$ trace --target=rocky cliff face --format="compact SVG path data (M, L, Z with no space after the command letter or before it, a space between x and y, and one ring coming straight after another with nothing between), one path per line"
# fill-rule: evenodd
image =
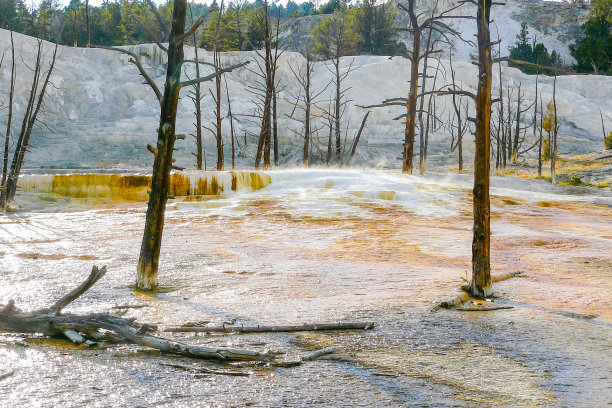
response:
M582 4L564 3L552 1L527 1L507 0L504 6L497 6L493 7L494 19L492 27L494 37L498 33L502 41L502 53L514 43L522 22L526 22L531 36L537 38L538 42L543 42L550 52L556 49L569 64L573 62L568 46L573 43L580 34L580 26L587 20L589 11L588 5ZM280 37L282 44L290 50L300 52L304 50L312 40L311 31L326 15L316 15L290 19L283 22ZM452 0L427 0L418 2L417 7L424 16L449 9L456 3ZM475 27L472 20L449 20L450 25L464 33L475 34ZM466 4L449 15L475 15L475 7L470 4ZM455 43L460 56L467 59L472 49L460 43ZM404 13L398 13L396 20L396 26L407 27L408 21ZM401 39L409 43L410 39L406 32L401 32ZM396 3L402 3L402 0L392 0ZM469 35L463 38L470 39Z
M146 149L146 144L155 142L158 123L159 107L154 95L125 55L105 50L64 47L60 48L43 119L44 125L36 129L32 148L25 165L30 168L121 167L149 169L152 163L151 155ZM612 118L612 78L599 76L558 77L557 88L559 115L561 122L561 153L585 153L602 149L599 109ZM374 104L391 97L406 97L408 90L409 63L404 59L372 56L347 57L342 63L343 70L350 65L357 68L346 80L350 101L343 119L344 131L349 142L357 130L365 111L357 106ZM357 150L356 164L398 167L403 136L403 123L391 119L404 113L402 106L373 110ZM294 102L299 90L290 68L296 68L305 63L301 54L288 51L282 57L278 76L282 89L279 98L279 135L281 143L281 162L285 164L299 163L303 141L300 135L302 128L299 110L294 110ZM232 111L236 114L238 165L252 167L259 122L253 117L258 111L254 95L247 91L257 80L257 75L244 69L226 75L232 104ZM35 38L15 34L18 63L14 132L18 133L31 80L29 66L33 66ZM165 73L165 56L153 45L138 45L129 48L140 55L152 77L161 87ZM535 79L507 66L503 70L504 87L516 88L521 83L524 94L524 107L532 103ZM188 97L189 89L184 89L179 103L178 132L194 134L194 105ZM449 161L448 147L450 143L447 129L441 128L432 134L430 145L430 161ZM475 90L476 68L464 57L454 60L458 79L466 89ZM321 111L328 106L332 91L330 86L322 94L314 114L319 115L315 126L321 128L317 136L323 149L328 133ZM194 166L194 139L188 135L187 141L177 143L177 164L189 168ZM324 62L318 62L313 75L313 89L318 92L329 83L331 75ZM6 61L0 69L0 101L6 101L10 68ZM540 77L539 84L544 105L552 98L552 78ZM224 54L224 64L257 58L253 51ZM204 131L208 165L216 161L213 136ZM203 123L208 126L213 120L212 99L208 96L203 100ZM450 109L450 101L439 97L436 113L446 122ZM9 32L0 29L0 53L10 47ZM223 119L226 157L230 155L229 120ZM0 130L4 133L6 121L6 109L0 112ZM507 13L522 9L523 5L512 2ZM292 33L287 40L299 45L300 36ZM50 57L52 44L45 43L46 58ZM186 49L186 58L193 57L193 49ZM195 76L191 67L186 67L186 75ZM446 78L440 73L437 82L442 85ZM519 24L513 19L506 27L514 27ZM472 141L466 140L467 157ZM214 85L206 82L203 92L208 94L207 87ZM227 101L223 98L223 110L227 111ZM206 59L211 60L209 53L204 53ZM307 24L314 24L314 19L309 19ZM465 25L466 34L471 26ZM296 19L295 24L305 24Z

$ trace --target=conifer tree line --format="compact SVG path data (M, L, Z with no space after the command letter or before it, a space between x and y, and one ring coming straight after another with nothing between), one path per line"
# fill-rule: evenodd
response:
M44 0L39 3L29 3L25 0L0 0L0 28L6 29L55 42L59 24L63 21L67 24L59 43L86 47L89 43L108 46L155 42L159 34L148 28L156 25L145 1L105 0L101 6L90 6L88 0L72 0L69 5L62 7L57 0ZM290 0L286 5L269 3L266 8L269 16L284 19L320 14L329 14L348 11L352 28L360 37L354 52L358 54L393 55L403 52L403 43L396 41L397 37L393 25L397 11L391 2L376 2L372 0L360 0L350 6L345 0L331 0L317 7L310 0L299 4ZM582 32L569 47L576 62L571 68L576 72L593 73L608 75L612 74L612 0L593 0L589 2L591 9L588 20L582 26ZM256 26L257 15L263 8L263 1L257 0L252 2L237 0L226 5L222 18L220 51L250 50L260 48L264 37L261 27ZM565 64L556 50L548 50L536 36L530 36L526 23L523 23L516 42L510 49L510 58L548 66L561 67ZM202 36L200 45L208 49L214 30L211 18ZM172 2L168 1L157 8L165 21L169 21L172 11ZM205 4L191 4L194 20L204 14L209 7ZM527 66L519 66L527 74L536 74L535 69Z
M0 0L0 28L10 30L54 42L58 25L63 21L66 26L59 43L84 47L90 44L109 46L156 42L159 36L152 27L156 27L155 16L148 12L147 1L105 0L101 6L91 6L88 0L72 0L69 5L62 7L57 0L44 0L38 4L28 3L24 0ZM330 14L342 9L350 9L355 28L363 33L363 39L359 44L358 53L389 54L394 51L395 42L388 40L395 35L392 25L396 14L391 2L374 5L374 0L365 0L349 7L345 1L331 0L317 10L312 2L296 3L290 0L286 5L270 3L266 6L268 16L286 19L318 14ZM264 38L261 26L257 24L259 14L263 9L263 1L257 0L251 2L237 0L225 5L221 22L219 51L248 50L260 48ZM208 48L215 31L215 18L211 18L201 37L201 46ZM172 1L168 1L158 7L160 14L165 21L171 21ZM193 20L198 18L208 10L208 5L195 3L191 5ZM212 7L219 7L215 1Z

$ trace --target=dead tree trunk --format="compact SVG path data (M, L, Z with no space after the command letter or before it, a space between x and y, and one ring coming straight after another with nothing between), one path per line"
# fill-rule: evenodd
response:
M184 61L183 54L183 46L186 39L193 35L198 28L215 8L211 7L189 29L185 30L186 9L187 5L186 0L174 0L173 18L167 48L163 47L168 56L166 80L163 95L153 80L143 67L137 55L126 49L101 46L91 46L95 48L108 49L126 54L131 57L129 61L136 66L147 83L151 87L160 103L160 121L158 129L158 139L155 147L148 145L147 149L154 154L153 174L137 271L137 287L142 290L154 290L158 285L158 265L170 177L170 172L173 167L173 157L174 144L177 138L175 131L178 101L181 88L214 79L220 75L246 65L247 61L224 68L215 67L214 74L181 82L181 68L184 63L198 61ZM156 16L163 31L165 26L157 8L152 2L148 1L150 7Z
M21 130L13 156L11 167L6 183L6 204L10 203L13 199L17 189L17 183L28 147L33 128L42 107L44 98L54 67L57 55L58 43L56 42L50 66L47 72L41 89L38 95L36 94L42 74L42 40L38 40L38 45L37 60L35 66L34 77L29 100L24 117ZM58 35L58 42L61 34L61 29Z
M347 161L347 164L351 165L350 164L353 158L362 133L366 123L368 117L371 111L367 111L362 120L362 122L353 142L351 150L349 157Z
M154 290L158 284L158 267L164 223L165 209L168 197L168 192L175 139L176 113L181 85L181 65L183 61L183 36L185 28L186 8L186 0L174 0L174 9L171 32L169 37L167 71L166 80L162 99L156 151L153 168L152 181L138 266L137 287L143 290Z
M552 138L551 144L549 144L550 153L551 157L551 180L552 184L556 184L556 170L557 148L557 137L559 128L557 115L556 96L556 84L557 76L555 72L553 83L553 102L554 122Z
M273 139L273 146L274 162L275 166L279 167L279 161L278 138L278 132L277 109L277 96L276 85L273 94L272 117L273 115L272 121L273 129L272 127Z
M418 81L420 60L437 51L427 49L422 55L420 45L423 30L428 29L440 32L445 32L460 37L459 33L441 20L448 19L461 19L470 17L457 15L450 16L447 14L462 6L466 2L461 2L436 15L432 15L419 23L418 19L421 15L415 9L415 4L416 0L408 0L408 7L398 3L398 8L404 11L408 14L409 22L409 27L399 29L402 31L406 31L410 33L412 37L412 49L408 58L411 64L411 70L409 83L410 87L408 98L398 98L405 101L406 113L406 120L404 134L404 145L402 163L402 171L405 173L412 173L413 165L417 104L419 82Z
M306 71L304 80L303 84L305 92L305 107L304 130L303 164L306 168L309 164L309 154L310 132L310 119L311 105L312 101L310 91L311 82L312 62L311 58L310 53L307 53L306 58ZM602 121L603 124L603 118Z
M340 71L339 67L341 58L340 57L339 52L337 52L336 58L333 59L335 71L335 93L334 116L334 124L335 146L335 158L336 162L340 163L342 154L341 147L341 130L340 126L341 106L341 84Z
M402 160L402 172L407 173L412 173L414 153L416 106L417 100L418 83L419 71L418 73L419 64L420 44L421 30L413 30L413 40L412 55L410 59L411 66L410 81L410 90L406 107L407 111L406 116L403 159ZM418 27L415 14L412 6L415 2L411 1L409 5L411 23L413 27Z
M197 170L202 170L202 166L203 162L202 153L203 148L202 143L202 138L201 103L202 98L201 91L201 84L197 82L194 86L193 100L195 107L196 131L195 135L196 141L196 166ZM196 34L194 31L192 41L193 41L196 64L195 65L196 77L200 77L199 61L198 50L198 44ZM191 5L190 8L190 16L193 24L193 15Z
M74 48L77 48L78 46L76 32L77 13L76 8L73 8L73 38Z
M215 112L216 116L215 127L215 134L217 149L217 170L224 170L224 145L222 137L222 125L221 98L222 94L221 89L221 76L219 72L221 68L221 59L219 47L219 38L221 22L221 18L223 11L223 1L218 12L214 41L213 56L216 75L215 78L215 95L213 99L215 102Z
M424 56L422 74L423 80L421 86L421 94L419 100L419 108L418 112L419 130L420 141L419 148L419 173L421 174L425 173L426 166L425 161L425 154L424 150L425 142L425 127L423 121L423 112L427 78L428 62L428 54ZM430 27L428 33L426 45L426 50L430 49L433 28ZM427 116L427 120L429 121L429 116ZM430 102L431 100L431 93L430 95Z
M10 32L11 44L11 52L12 56L11 65L11 72L10 83L9 100L7 122L4 144L2 177L0 185L0 210L5 211L8 204L7 195L6 197L7 187L8 166L9 154L9 145L10 141L13 110L14 89L16 76L15 67L15 54L13 36L13 31Z
M312 106L317 103L316 99L327 89L327 85L317 93L312 92L311 76L314 69L314 64L310 52L307 52L305 58L305 64L294 68L293 66L289 65L295 80L299 83L300 89L297 95L294 95L295 99L294 110L290 116L293 117L293 113L298 109L304 112L303 121L303 135L304 140L303 149L303 164L306 168L309 164L310 146L312 142L311 135L317 130L312 128L311 122L312 116Z
M86 47L89 48L90 44L90 37L91 39L90 30L89 13L88 6L89 0L86 0L85 3L86 22L87 38Z
M475 296L487 297L492 295L492 289L490 265L490 203L489 192L490 148L491 91L492 66L490 32L489 25L492 0L478 0L477 19L478 60L479 73L476 101L476 124L474 170L473 207L474 216L472 254L472 280L470 286L470 293Z
M512 148L511 163L516 164L518 153L519 145L520 123L521 113L523 113L521 110L521 84L519 83L517 95L517 102L515 126L514 138Z
M534 103L533 128L533 138L537 140L537 116L538 108L537 110L538 105L537 100L538 102L538 89L539 71L537 71L536 76L535 92ZM538 178L542 177L541 176L541 139L539 139L537 143L538 143Z
M226 94L228 105L228 115L230 122L231 143L232 165L232 169L235 169L235 133L234 128L233 117L231 108L231 104L228 86L227 83L227 79L225 79L226 90Z
M268 2L264 0L263 7L262 17L264 20L264 48L265 56L262 57L264 65L263 70L263 79L265 83L264 100L262 114L262 120L256 157L255 166L257 170L260 166L261 160L263 154L264 168L268 169L270 165L271 124L271 117L272 101L274 90L273 65L271 29L268 13Z
M538 147L539 145L538 154L538 178L542 178L542 151L543 145L542 147L543 139L543 115L544 117L543 105L542 100L540 95L540 115L539 136L539 140Z

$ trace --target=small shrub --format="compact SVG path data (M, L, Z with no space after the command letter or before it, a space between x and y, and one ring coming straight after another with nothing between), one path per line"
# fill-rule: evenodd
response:
M571 186L581 185L582 183L582 181L580 177L576 175L571 176L567 182L567 185L573 185Z
M612 132L611 130L607 137L604 138L604 145L606 150L611 150L612 148Z

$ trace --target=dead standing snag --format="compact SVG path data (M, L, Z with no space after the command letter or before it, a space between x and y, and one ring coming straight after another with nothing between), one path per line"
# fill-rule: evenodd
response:
M142 290L154 290L158 285L158 266L164 222L164 217L170 181L170 172L173 168L173 154L175 141L178 137L175 133L176 117L179 94L182 87L192 85L213 79L222 74L243 66L249 62L245 62L221 69L215 69L214 74L185 81L181 81L182 66L184 62L183 46L185 41L191 36L204 21L208 14L217 9L212 7L189 28L185 32L185 24L187 4L186 0L174 0L173 18L168 41L167 53L168 57L166 79L164 89L162 94L155 83L142 66L137 55L121 48L96 46L91 47L117 51L131 56L130 62L137 66L141 74L155 93L160 103L160 122L158 128L158 137L156 146L147 147L154 155L154 161L151 186L138 266L137 281L137 287ZM149 1L149 5L158 20L163 32L165 25L155 5Z

